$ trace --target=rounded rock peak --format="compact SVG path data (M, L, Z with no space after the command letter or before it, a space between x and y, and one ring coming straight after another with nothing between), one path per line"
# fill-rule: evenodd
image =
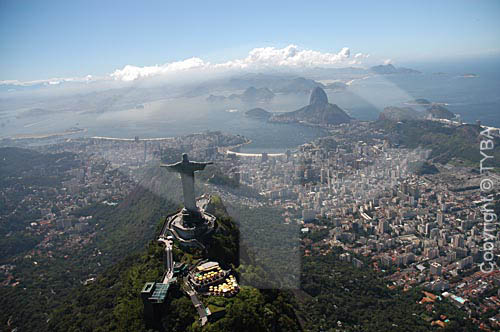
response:
M315 87L312 92L310 98L310 104L327 104L328 102L328 98L324 90L320 87Z

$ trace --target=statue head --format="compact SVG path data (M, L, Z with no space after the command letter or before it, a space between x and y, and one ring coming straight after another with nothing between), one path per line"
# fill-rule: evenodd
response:
M188 162L189 160L188 161L188 157L187 153L183 153L182 156L182 161L184 162Z

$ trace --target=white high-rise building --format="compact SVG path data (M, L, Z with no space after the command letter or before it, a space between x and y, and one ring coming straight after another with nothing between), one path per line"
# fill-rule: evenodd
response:
M442 273L442 268L441 264L437 263L438 262L434 262L430 264L430 272L432 275L436 275L440 276Z

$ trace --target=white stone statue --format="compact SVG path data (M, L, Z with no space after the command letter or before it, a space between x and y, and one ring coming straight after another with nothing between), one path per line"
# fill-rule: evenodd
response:
M181 174L181 178L183 189L184 205L188 212L195 215L200 214L196 205L194 182L194 172L202 170L208 165L213 164L213 162L197 162L189 161L187 153L183 153L182 157L182 161L178 162L174 164L164 164L159 167L166 167L168 170L175 171Z

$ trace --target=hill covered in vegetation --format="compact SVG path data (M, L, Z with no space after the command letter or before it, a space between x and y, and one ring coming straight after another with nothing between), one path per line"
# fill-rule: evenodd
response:
M451 120L455 118L455 114L454 114L441 104L433 103L428 105L420 103L414 105L421 106L426 106L425 110L420 108L415 109L411 107L399 107L393 106L385 107L383 111L379 115L379 120L401 121L410 120L423 120L429 118L438 119L442 119Z
M372 124L374 129L381 129L385 131L389 134L391 143L395 145L410 148L420 147L432 150L429 157L432 161L445 164L451 161L465 165L479 168L479 162L483 157L480 153L479 147L480 141L480 132L486 128L481 129L476 125L466 124L458 126L449 126L439 122L433 121L428 121L410 120L397 122L384 119ZM487 151L489 155L495 156L489 160L490 163L483 166L493 166L498 173L500 165L500 140L497 136L494 140L495 148L491 151Z
M261 119L267 119L273 114L261 108L253 108L245 112L245 116L250 118Z
M49 193L64 186L61 184L71 176L66 171L71 170L72 165L79 162L73 154L42 154L28 149L0 149L0 156L11 162L0 165L7 175L0 184L5 187L10 183L15 183L19 193L19 197L12 195L0 199L0 208L3 214L14 211L0 229L2 236L0 242L0 265L14 276L11 285L0 287L0 330L8 330L16 328L25 331L48 331L47 321L50 311L58 305L62 299L87 280L93 278L119 262L128 255L133 255L141 251L154 235L157 223L166 211L175 210L179 205L179 189L175 178L166 172L160 173L163 193L156 192L147 180L141 182L116 205L93 203L85 207L73 210L68 218L92 217L88 222L87 230L80 232L63 232L54 226L49 234L51 244L44 250L39 244L45 244L44 236L34 231L28 232L29 221L40 217L33 213L41 211L15 208L34 189L41 190L49 185ZM145 179L150 179L153 175L149 170L145 170ZM57 202L56 194L44 198ZM25 163L31 158L40 165ZM16 163L25 164L17 167Z
M414 288L406 292L399 289L390 290L387 286L387 281L380 275L368 266L357 268L352 264L339 260L340 248L326 255L314 255L303 258L301 285L301 290L296 292L299 305L299 316L305 320L304 329L310 331L430 331L437 329L429 323L432 319L439 319L440 315L445 315L449 320L449 324L443 331L476 331L475 326L465 317L464 313L447 300L437 301L430 312L426 306L418 303L423 297L422 288Z
M151 328L161 331L194 331L201 330L197 314L188 297L182 292L180 284L174 284L170 287L161 322L147 322L143 317L143 307L140 297L140 292L145 282L160 279L163 273L163 248L153 239L143 252L128 256L122 261L109 269L92 284L76 288L53 313L50 317L49 328L54 331L109 331L113 330L146 331ZM202 330L211 331L289 331L300 330L300 326L294 312L291 294L277 290L261 290L248 286L243 286L238 294L232 298L203 298L204 304L213 310L222 309L226 312L223 317L206 325ZM236 269L240 266L239 258L247 255L239 255L239 234L237 226L226 213L220 199L216 198L212 211L217 215L217 230L208 246L208 258L217 260L223 265ZM174 247L174 258L176 262L190 263L199 259L195 253L183 251L178 247Z

